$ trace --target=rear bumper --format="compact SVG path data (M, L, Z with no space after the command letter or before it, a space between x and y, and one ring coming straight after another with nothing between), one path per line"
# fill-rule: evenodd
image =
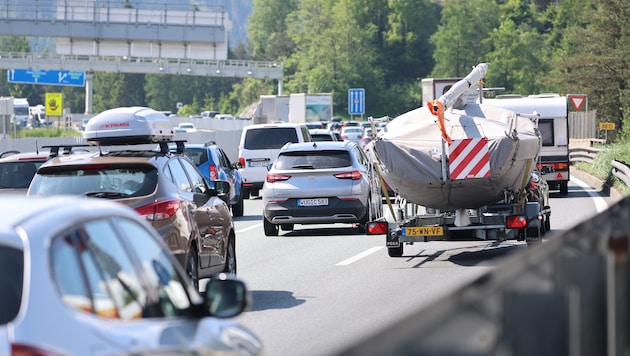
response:
M341 200L337 198L329 198L329 206L305 207L301 207L297 206L297 199L290 199L284 202L280 203L275 202L266 204L263 213L266 219L274 224L316 224L339 223L355 223L360 221L367 212L367 206L362 204L361 200Z

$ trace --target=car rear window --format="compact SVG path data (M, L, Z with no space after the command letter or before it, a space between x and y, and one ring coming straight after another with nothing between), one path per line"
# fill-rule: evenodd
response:
M6 162L0 164L0 189L13 188L28 188L30 183L38 168L44 162L22 161L16 162Z
M199 166L208 161L208 157L207 150L205 149L190 149L186 148L184 154L197 166Z
M296 128L290 127L285 128L281 127L273 128L267 127L265 128L256 128L247 130L243 146L244 148L249 150L266 149L279 149L287 143L290 142L295 143L299 142Z
M323 151L304 151L288 152L280 154L276 162L276 169L315 169L338 168L347 167L352 165L351 158L349 152L345 150L327 150Z
M6 324L15 318L19 311L22 295L24 257L22 251L11 247L4 246L0 246L0 270L4 272L0 274L0 308L0 325Z
M314 141L334 141L333 137L329 134L311 134L311 140Z
M157 183L157 169L152 165L88 165L84 166L53 167L40 171L35 177L29 191L29 195L85 195L110 198L117 198L136 197L148 195L155 191Z

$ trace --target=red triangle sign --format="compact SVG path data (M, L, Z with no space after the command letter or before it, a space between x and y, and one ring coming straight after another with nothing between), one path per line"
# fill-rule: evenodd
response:
M576 111L580 111L581 107L582 106L586 99L586 97L584 96L571 96L570 99L571 100Z

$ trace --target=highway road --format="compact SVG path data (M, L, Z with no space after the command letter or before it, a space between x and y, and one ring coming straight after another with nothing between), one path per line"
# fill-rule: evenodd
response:
M248 284L253 296L253 307L236 319L261 337L268 355L334 355L344 348L393 323L409 313L415 311L469 283L477 277L497 266L503 257L528 249L525 243L514 241L499 243L492 241L436 241L405 246L403 258L390 258L385 247L384 236L368 236L360 233L350 225L297 225L292 232L280 231L279 237L265 237L262 226L262 201L258 198L245 200L245 215L235 219L237 242L238 276ZM552 231L546 235L546 240L606 208L610 202L598 196L596 190L580 180L573 178L569 187L569 195L561 198L556 192L551 194L551 219Z

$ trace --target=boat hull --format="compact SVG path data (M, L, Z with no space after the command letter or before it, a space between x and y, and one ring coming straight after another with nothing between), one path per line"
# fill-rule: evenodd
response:
M524 189L534 168L542 144L534 121L504 109L484 105L469 104L460 109L447 110L444 117L448 133L453 142L450 146L443 140L435 118L426 107L415 109L396 118L387 124L385 132L373 141L370 152L374 158L385 181L402 197L408 201L427 207L443 210L470 209L503 201L509 196L514 196ZM472 141L481 152L474 156L456 157L455 144ZM456 163L474 167L487 166L480 173L473 171L462 175Z

